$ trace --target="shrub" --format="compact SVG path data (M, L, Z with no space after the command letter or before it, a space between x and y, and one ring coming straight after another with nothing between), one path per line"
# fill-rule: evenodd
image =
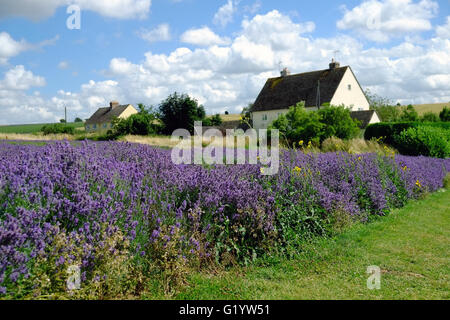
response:
M52 124L44 125L41 130L44 134L44 135L55 134L74 134L75 130L76 129L72 126L70 126L60 123L56 124Z
M323 131L324 132L322 138L325 139L333 136L342 139L347 140L356 137L360 131L359 127L359 123L351 118L350 114L350 110L342 106L327 106L321 107L318 112L320 116L320 122L324 124Z
M205 118L203 121L203 126L219 126L221 125L223 121L220 115L218 114L215 115L209 118Z
M140 135L144 136L158 133L158 126L155 124L156 116L152 109L153 108L148 108L142 104L139 104L139 113L131 115L131 116L125 119L117 119L113 120L113 130L106 135L107 138L117 138L117 137L129 134L132 135Z
M439 116L436 114L432 112L427 112L421 117L421 121L424 122L439 122L440 120Z
M444 107L444 108L440 113L439 118L440 116L441 121L448 122L450 122L450 109L448 107Z
M399 134L394 135L394 141L395 145L402 154L415 156L420 155L442 158L446 158L450 156L450 130L446 130L441 128L435 128L427 126L413 127L403 131Z
M419 120L419 116L417 112L413 106L412 105L408 105L403 111L400 117L400 120L403 121L407 121L414 122Z
M278 119L273 122L269 129L276 129L280 130L281 135L285 138L288 145L294 145L300 141L307 141L319 145L326 139L334 136L341 139L350 139L356 137L359 132L358 122L354 120L350 117L350 111L343 106L325 106L316 112L310 112L306 110L303 102L291 108L289 112L285 115L281 115Z
M383 122L369 125L366 129L364 136L365 140L370 140L374 139L381 140L385 143L390 144L394 144L393 137L399 134L403 131L412 127L426 126L439 128L450 129L450 123L446 122L405 122L389 123Z
M320 117L318 112L307 112L302 102L291 108L289 112L285 115L280 115L278 119L273 122L269 129L279 129L281 136L285 138L288 145L293 145L299 141L310 141L317 144L321 142L323 134L324 124L320 122Z

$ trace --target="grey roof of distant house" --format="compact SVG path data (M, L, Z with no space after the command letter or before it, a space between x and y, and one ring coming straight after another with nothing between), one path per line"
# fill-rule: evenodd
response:
M286 109L297 104L298 102L305 101L305 107L315 107L317 103L318 82L320 81L320 105L326 103L330 103L347 69L352 69L348 66L333 69L329 69L273 78L268 79L264 87L257 98L253 106L252 111L265 111L282 109Z
M115 118L120 116L130 105L129 104L127 105L120 105L113 108L109 107L99 108L86 122L86 124L97 124L106 123L111 121Z
M360 121L360 127L361 129L365 129L369 124L376 111L374 110L367 110L363 111L352 111L350 114L352 118L357 120Z

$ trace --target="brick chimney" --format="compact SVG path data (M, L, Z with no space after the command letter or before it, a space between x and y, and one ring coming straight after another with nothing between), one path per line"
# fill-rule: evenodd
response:
M329 65L329 69L331 70L335 69L340 68L340 63L334 60L334 57Z
M112 109L118 106L119 106L119 102L115 101L111 101L110 104L110 109Z

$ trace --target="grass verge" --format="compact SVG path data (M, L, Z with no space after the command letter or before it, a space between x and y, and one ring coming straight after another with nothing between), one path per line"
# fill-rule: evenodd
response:
M176 295L175 299L308 299L450 299L450 236L448 232L450 224L450 190L443 190L418 201L412 201L403 208L392 212L389 216L381 218L367 225L357 225L333 239L321 239L311 244L306 245L301 255L292 260L280 259L261 261L258 265L245 268L237 267L227 271L220 271L215 274L198 273L190 276L189 285ZM382 270L380 290L368 290L366 269L372 265L379 266Z

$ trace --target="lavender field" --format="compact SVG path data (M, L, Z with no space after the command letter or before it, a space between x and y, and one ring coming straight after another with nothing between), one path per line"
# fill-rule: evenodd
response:
M281 156L281 166L278 175L263 176L259 165L202 166L198 165L173 165L169 151L136 144L111 142L98 143L90 142L71 144L67 141L47 143L43 146L0 143L0 298L56 298L65 297L98 299L102 298L139 297L146 289L149 278L160 278L167 292L182 284L186 272L218 265L248 264L264 255L289 255L295 253L301 243L312 237L331 235L353 222L367 222L375 217L388 214L391 209L403 206L407 201L442 188L444 178L450 170L450 159L434 159L422 157L384 156L373 154L355 155L343 153L305 153L298 151L284 151ZM81 287L77 290L67 291L68 269L78 266L81 272Z

